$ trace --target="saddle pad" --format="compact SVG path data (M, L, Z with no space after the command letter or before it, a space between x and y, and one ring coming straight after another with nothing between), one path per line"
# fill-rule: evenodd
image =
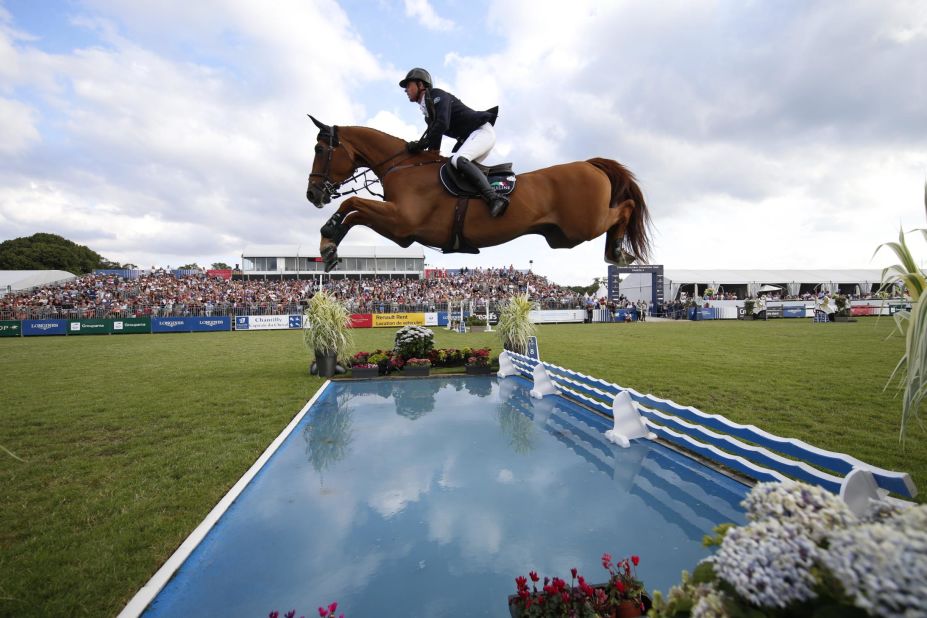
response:
M440 167L439 175L440 181L447 191L453 195L460 197L472 197L477 198L481 196L474 186L463 178L448 162ZM501 171L488 174L489 183L496 192L507 196L515 190L516 176L511 170L511 162L488 169L494 170L499 169Z

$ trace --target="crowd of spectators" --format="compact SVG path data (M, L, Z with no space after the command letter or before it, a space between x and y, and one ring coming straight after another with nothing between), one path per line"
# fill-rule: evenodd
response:
M101 317L271 314L298 312L318 288L318 280L274 279L257 278L234 280L198 275L176 276L168 270L146 271L137 278L125 278L110 274L89 274L60 285L48 286L0 296L0 319L20 319L54 317ZM531 298L546 307L581 307L585 299L583 295L549 282L544 276L511 268L493 269L462 269L458 271L434 271L436 276L424 279L351 279L331 278L322 286L342 300L352 312L415 311L444 310L448 302L463 302L485 307L485 302L496 303L520 292L528 292Z

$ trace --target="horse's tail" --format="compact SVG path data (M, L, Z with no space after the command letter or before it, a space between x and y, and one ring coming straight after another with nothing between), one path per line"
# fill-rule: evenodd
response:
M635 203L635 207L629 220L622 243L624 248L628 250L644 264L649 259L651 249L649 236L650 226L650 216L641 190L632 172L621 164L611 159L599 158L594 158L586 161L590 164L603 171L609 178L612 190L610 200L610 206L615 207L623 201L629 199Z

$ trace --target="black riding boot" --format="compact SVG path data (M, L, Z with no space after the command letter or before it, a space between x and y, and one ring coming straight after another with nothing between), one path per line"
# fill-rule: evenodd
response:
M489 206L491 217L497 217L502 215L508 206L508 198L497 193L491 186L485 175L470 160L458 156L456 168L465 178L476 186L480 194Z

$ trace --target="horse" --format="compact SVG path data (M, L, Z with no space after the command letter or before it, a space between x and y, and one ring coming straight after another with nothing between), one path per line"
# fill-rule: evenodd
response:
M409 155L404 140L372 128L357 126L328 126L310 116L319 131L306 195L308 200L320 209L334 197L359 191L338 192L342 185L372 170L383 188L383 201L352 196L344 201L321 229L320 253L328 273L338 265L337 247L352 226L363 225L404 248L415 242L447 252L478 252L479 248L496 246L528 234L541 234L552 249L569 248L606 234L605 261L623 266L637 260L646 261L650 252L650 218L644 198L632 172L615 160L596 158L553 166L517 175L509 207L499 218L492 218L481 199L477 207L466 209L466 202L447 192L439 181L439 169L448 159L431 150Z

